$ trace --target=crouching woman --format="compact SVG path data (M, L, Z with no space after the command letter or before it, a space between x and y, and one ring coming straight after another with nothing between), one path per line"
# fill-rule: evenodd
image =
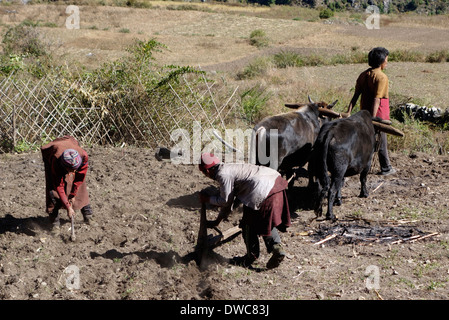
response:
M41 147L41 151L43 159L45 171L46 189L46 211L48 215L54 231L57 232L60 226L59 215L59 209L63 209L67 210L67 214L70 220L75 215L75 211L80 209L86 223L89 223L92 216L92 212L86 182L86 176L88 169L88 156L85 150L80 147L78 141L74 138L70 136L65 136L56 139L49 143Z
M206 176L220 183L220 196L210 196L201 191L200 196L200 201L222 207L216 220L208 222L208 228L215 227L231 213L235 198L243 204L243 215L240 226L248 254L242 257L234 257L230 262L234 264L249 267L260 256L259 235L263 238L267 251L272 254L267 264L267 268L274 268L279 266L286 254L283 249L278 231L284 232L291 225L290 214L286 192L288 182L276 171L267 167L244 163L222 163L215 155L206 153L201 155L201 160L199 168Z

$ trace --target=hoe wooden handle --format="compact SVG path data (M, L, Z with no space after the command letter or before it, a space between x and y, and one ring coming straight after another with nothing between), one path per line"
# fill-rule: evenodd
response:
M207 245L207 224L206 207L206 203L202 203L201 205L200 220L200 226L198 234L197 244L197 248L205 248Z
M75 233L74 222L74 215L72 215L71 218L71 241L75 241L76 239Z

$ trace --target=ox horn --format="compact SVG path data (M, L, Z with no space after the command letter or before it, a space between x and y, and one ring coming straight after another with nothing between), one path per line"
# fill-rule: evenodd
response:
M286 103L285 106L291 109L297 109L304 106L303 104L293 103Z
M313 104L314 102L311 98L309 94L308 97L309 102Z
M372 121L374 128L382 132L402 137L404 136L404 133L401 131L395 128L390 125L382 123L376 121Z
M334 103L329 104L327 108L330 109L334 107L338 102L338 99L333 102Z
M329 117L334 118L340 118L341 116L341 114L329 109L320 107L318 110L320 115Z

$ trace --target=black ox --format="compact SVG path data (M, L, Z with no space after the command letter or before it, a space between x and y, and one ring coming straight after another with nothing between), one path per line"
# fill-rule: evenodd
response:
M253 129L251 140L250 162L255 164L269 166L284 175L289 181L290 188L294 181L293 176L295 167L301 168L308 162L311 152L313 146L323 123L328 121L326 116L336 117L336 113L330 110L338 101L328 104L323 102L315 103L309 98L309 104L286 104L287 107L297 109L294 111L264 118Z
M375 131L370 113L368 111L362 110L353 115L348 118L338 119L323 125L320 131L313 148L311 159L309 163L309 173L312 179L317 178L317 202L315 212L318 216L322 216L322 207L324 198L327 192L328 198L328 210L325 218L335 222L336 218L333 212L334 200L336 205L341 204L341 189L343 185L345 176L351 176L360 174L361 190L359 197L368 197L368 191L366 185L367 175L370 169L373 154L375 146Z

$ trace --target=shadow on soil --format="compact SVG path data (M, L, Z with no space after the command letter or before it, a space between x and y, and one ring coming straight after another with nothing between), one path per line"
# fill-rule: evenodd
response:
M47 216L43 216L23 218L16 218L10 214L6 214L5 217L0 218L0 234L3 234L7 232L21 233L30 236L34 236L37 234L37 230L41 229L46 230L50 230L50 224L49 220Z

